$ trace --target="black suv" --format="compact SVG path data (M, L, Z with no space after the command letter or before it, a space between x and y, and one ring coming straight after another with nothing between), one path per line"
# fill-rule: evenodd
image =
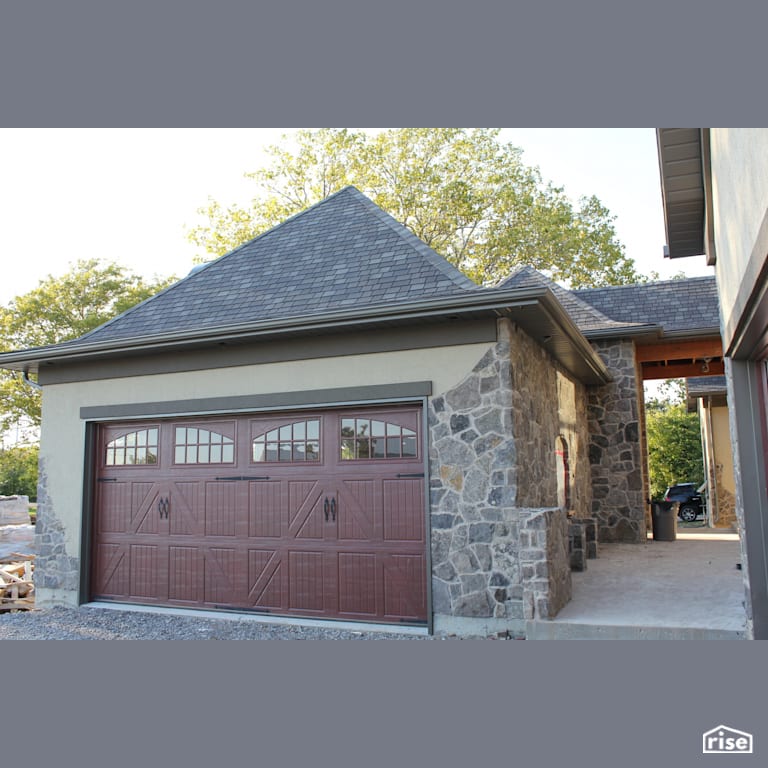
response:
M674 485L668 487L664 496L664 500L670 502L679 502L678 515L683 521L691 522L704 513L704 501L702 497L698 492L696 483L682 483Z

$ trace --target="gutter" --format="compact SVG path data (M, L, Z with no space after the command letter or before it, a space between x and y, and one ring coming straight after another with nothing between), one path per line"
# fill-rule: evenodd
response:
M334 333L383 325L402 325L484 315L511 319L542 345L534 330L540 325L562 336L576 354L581 372L602 382L610 380L607 368L549 288L535 287L509 290L479 290L468 295L450 296L404 305L384 305L361 310L357 308L308 316L289 317L253 323L224 326L139 337L115 338L100 342L88 342L86 338L60 344L0 354L0 366L30 372L37 372L39 366L147 354L217 345L238 344L282 337Z

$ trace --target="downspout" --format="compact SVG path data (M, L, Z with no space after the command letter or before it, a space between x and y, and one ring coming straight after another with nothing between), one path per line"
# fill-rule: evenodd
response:
M24 382L33 389L37 391L42 391L42 386L37 383L38 382L32 381L29 377L29 368L24 368L22 377Z

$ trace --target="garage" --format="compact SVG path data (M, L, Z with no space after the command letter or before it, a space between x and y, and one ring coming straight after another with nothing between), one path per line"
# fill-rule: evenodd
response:
M104 423L97 425L93 502L90 596L93 600L360 621L423 624L427 621L425 490L421 406L346 409Z

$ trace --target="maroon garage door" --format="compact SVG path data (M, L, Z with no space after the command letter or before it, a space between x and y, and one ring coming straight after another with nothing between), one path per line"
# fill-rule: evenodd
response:
M244 610L285 615L367 621L422 623L426 621L425 504L420 408L369 409L103 424L99 426L91 588L92 599L144 604Z

